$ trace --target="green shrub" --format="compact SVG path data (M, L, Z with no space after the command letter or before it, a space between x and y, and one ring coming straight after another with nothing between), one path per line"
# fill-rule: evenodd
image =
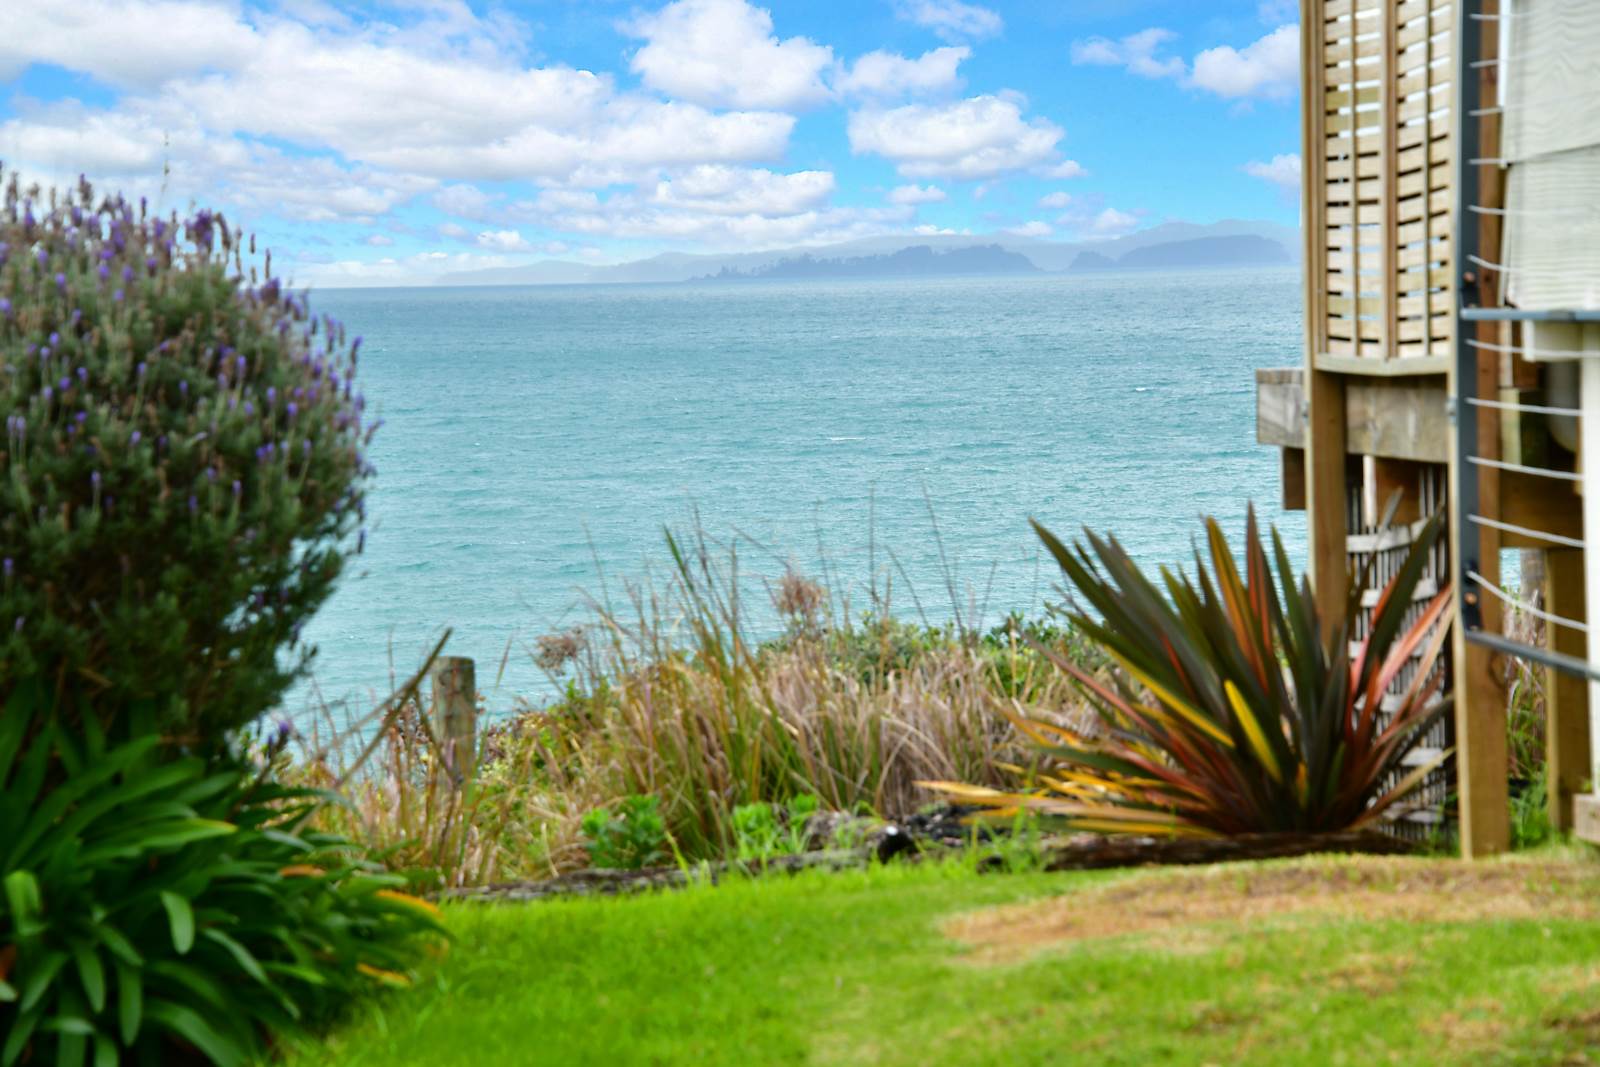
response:
M805 851L807 844L806 824L808 819L820 809L819 799L814 794L802 794L792 799L781 812L768 803L760 802L736 806L732 813L732 824L735 836L734 856L741 861L760 860L782 855L794 855Z
M302 830L309 796L258 780L244 769L188 757L158 762L154 736L107 748L93 726L81 745L50 724L22 748L28 719L12 701L0 724L0 1063L112 1064L189 1062L196 1056L222 1065L255 1062L274 1046L303 1040L378 985L406 983L419 951L442 933L431 906L397 891L401 878L372 872L341 839Z
M1350 621L1356 618L1364 580L1353 581L1343 617L1328 636L1307 582L1297 582L1280 540L1273 538L1280 587L1250 511L1242 576L1217 522L1207 519L1210 565L1196 552L1194 576L1163 570L1164 590L1148 580L1116 541L1093 536L1071 550L1040 526L1036 530L1086 604L1072 622L1101 646L1117 667L1105 681L1064 657L1051 656L1083 688L1098 716L1087 728L1013 717L1052 763L1038 774L1039 790L1017 794L950 782L928 782L951 796L1004 812L1033 811L1086 831L1210 835L1262 832L1331 832L1366 826L1411 792L1444 757L1408 767L1406 758L1450 704L1437 663L1448 629L1449 589L1440 593L1412 619L1412 595L1443 524L1436 517L1425 527L1373 608L1369 633L1352 647ZM1406 668L1415 667L1409 682L1393 693ZM1380 717L1380 699L1391 693L1393 705Z
M0 472L0 679L41 675L94 695L94 706L121 722L120 737L155 728L188 743L214 744L273 705L304 665L310 651L282 656L330 590L363 512L364 448L371 434L351 384L359 345L273 278L245 268L241 239L220 216L202 210L187 220L157 218L116 196L96 200L87 182L62 195L22 189L12 174L0 211Z
M587 847L592 865L599 868L622 869L637 869L661 864L667 857L665 824L660 812L658 798L651 796L634 794L625 798L618 804L615 814L599 808L591 811L582 820L582 831L587 840Z

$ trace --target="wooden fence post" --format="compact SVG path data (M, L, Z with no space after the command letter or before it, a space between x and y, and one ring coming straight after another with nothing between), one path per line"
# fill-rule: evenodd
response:
M458 790L465 782L466 776L472 769L476 753L476 725L477 703L474 660L467 657L438 657L430 672L432 687L432 729L441 746L444 765Z

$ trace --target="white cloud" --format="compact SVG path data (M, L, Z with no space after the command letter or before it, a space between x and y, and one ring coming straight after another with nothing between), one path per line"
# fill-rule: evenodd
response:
M382 234L373 234L364 239L364 243L370 246L377 247L386 247L393 246L395 242L392 238Z
M1043 177L1058 180L1069 180L1087 176L1089 171L1075 160L1064 160L1059 163L1035 169L1037 173Z
M610 77L564 67L528 68L509 50L517 44L499 16L479 19L461 4L424 6L422 21L403 29L373 21L357 27L332 16L316 27L280 14L246 23L244 11L200 0L163 0L158 10L173 21L211 26L225 15L234 20L212 36L237 38L249 48L219 49L229 69L174 62L159 85L131 91L107 109L80 108L71 122L47 113L22 113L5 123L8 136L0 144L12 164L110 175L158 171L165 161L215 170L207 155L250 155L247 139L275 139L315 153L336 152L350 164L376 173L401 172L425 186L440 178L472 180L515 179L584 184L653 180L663 168L700 163L750 163L782 158L795 120L790 115L766 111L714 112L698 105L617 93ZM93 77L103 77L99 30L78 40L76 26L67 24L65 39L18 40L0 29L0 53L7 63L57 62ZM150 2L104 9L110 35L138 40ZM33 0L0 0L29 19L55 25L59 5ZM293 200L296 190L285 180L284 196ZM212 188L195 190L214 200Z
M1001 34L1004 26L1001 16L991 9L955 0L896 0L895 9L898 17L929 29L942 38L948 40L983 39Z
M958 69L959 64L970 56L971 50L965 46L937 48L915 59L880 50L868 53L858 58L848 71L834 80L835 88L840 92L879 96L900 96L954 90L961 85Z
M1275 27L1295 21L1299 14L1299 0L1260 0L1257 11L1259 20L1264 24Z
M518 230L481 231L477 236L475 243L480 247L502 252L525 252L533 247Z
M1046 222L1039 220L1032 220L1018 226L1008 228L1004 231L1015 236L1034 238L1041 238L1050 236L1053 232L1052 227Z
M1256 97L1282 99L1292 94L1298 85L1299 71L1299 38L1297 25L1283 25L1241 50L1223 46L1201 52L1194 60L1191 84L1229 99Z
M293 155L236 137L210 135L190 122L164 128L150 115L134 111L94 111L72 102L34 110L0 123L0 141L12 164L53 185L74 181L79 173L93 174L99 184L115 187L129 196L145 195L166 208L194 200L308 221L370 221L434 187L432 179L359 165L352 166L324 156Z
M932 185L924 186L909 184L896 187L888 194L887 199L890 203L902 205L916 205L928 203L942 202L947 199L947 194L942 188Z
M425 144L454 147L481 143L534 127L569 129L595 122L613 91L609 77L563 67L519 69L502 57L453 54L426 54L398 46L371 28L358 37L337 38L290 22L274 22L258 35L249 61L227 76L207 75L169 81L164 94L171 108L192 112L207 126L322 144L347 154L376 158L389 146Z
M1297 25L1283 25L1240 50L1227 45L1201 51L1189 65L1182 58L1157 54L1177 36L1167 28L1150 28L1114 41L1100 36L1073 42L1070 49L1071 60L1077 64L1120 66L1137 75L1149 78L1170 78L1187 87L1202 89L1227 99L1267 98L1280 99L1290 96L1298 84L1299 54Z
M1243 170L1248 174L1274 184L1286 193L1296 192L1301 188L1302 166L1301 156L1297 153L1275 155L1269 162L1251 161L1244 165Z
M1137 216L1108 207L1093 217L1089 225L1089 231L1097 237L1113 237L1122 235L1134 229L1139 221Z
M445 273L512 265L515 261L501 254L457 253L430 251L402 257L387 256L374 260L344 259L317 266L291 280L296 284L329 287L404 284L429 281Z
M433 197L434 205L447 214L474 220L487 220L494 215L493 199L475 186L468 184L453 184L440 189Z
M41 62L76 70L90 70L101 80L123 86L151 87L174 77L218 69L230 69L246 61L254 44L253 31L239 22L232 4L185 2L181 0L125 0L119 3L106 0L7 0L0 27L0 81L14 80L31 63Z
M456 223L446 222L436 227L439 235L448 239L457 240L464 240L470 237L470 231Z
M1049 209L1061 209L1067 207L1072 200L1071 194L1061 191L1057 191L1041 197L1038 201L1038 206Z
M763 169L745 169L722 166L699 166L657 184L650 198L652 204L714 215L788 216L814 209L825 202L835 189L834 174L823 171L810 171L782 174Z
M1161 28L1150 28L1115 41L1099 36L1073 42L1069 50L1073 64L1090 65L1122 66L1132 73L1149 78L1183 78L1187 69L1183 60L1177 57L1160 58L1155 54L1167 42L1177 37L1174 32Z
M1020 98L1010 94L980 96L940 105L909 105L888 110L874 109L855 112L848 121L848 136L853 152L878 154L895 162L900 173L911 178L941 177L963 179L981 179L1050 162L1063 129L1043 118L1025 119Z
M631 68L650 87L676 98L715 107L788 109L820 103L829 95L821 77L833 64L832 50L802 37L776 38L770 13L743 0L677 0L653 14L640 16L624 27L630 33L647 41L632 57Z
M490 180L540 179L596 186L643 179L659 168L706 162L758 162L782 157L795 121L793 116L772 112L712 112L693 104L620 98L609 105L601 119L580 129L552 129L532 125L505 137L472 145L400 144L367 153L367 157L391 167L443 178Z

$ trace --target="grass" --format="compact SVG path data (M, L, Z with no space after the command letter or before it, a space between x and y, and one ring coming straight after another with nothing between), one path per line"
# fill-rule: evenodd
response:
M540 638L536 658L562 688L559 698L486 724L466 791L443 790L438 741L414 692L379 729L372 720L340 727L330 714L307 730L300 759L282 769L287 780L327 788L342 780L347 806L325 809L325 824L370 846L392 868L413 873L425 884L458 886L543 877L588 865L582 822L593 811L614 812L639 794L656 798L672 853L689 861L721 859L738 851L737 811L752 804L782 805L813 795L824 810L903 818L936 799L919 781L952 780L999 787L1016 783L1012 768L1038 759L1005 715L1007 711L1061 724L1084 708L1073 683L1029 643L1035 640L1093 672L1105 662L1077 631L1048 620L1011 619L986 632L897 621L890 614L854 616L825 588L788 571L764 592L782 629L775 636L758 622L766 610L750 603L761 585L740 572L736 551L720 554L699 534L669 541L674 567L663 581L623 587L612 600L595 600L585 627ZM340 762L376 733L372 759L354 775Z
M637 898L448 908L459 942L436 976L378 1006L315 1055L316 1064L698 1064L1367 1063L1576 1063L1600 1048L1600 863L1545 850L1527 857L1471 867L1449 861L1346 859L1114 874L980 876L958 865L772 879ZM1110 937L1049 934L1053 914L1122 916ZM1474 901L1430 922L1431 902ZM1277 910L1269 902L1287 886L1297 907ZM1373 898L1393 904L1366 911Z

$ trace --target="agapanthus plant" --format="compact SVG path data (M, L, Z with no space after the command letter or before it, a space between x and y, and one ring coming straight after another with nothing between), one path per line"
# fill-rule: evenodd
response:
M1437 663L1447 631L1448 589L1418 610L1412 599L1441 525L1437 517L1426 524L1374 606L1366 638L1351 642L1365 576L1353 579L1343 621L1325 629L1307 583L1297 580L1275 530L1273 547L1280 589L1251 511L1242 577L1217 522L1207 519L1210 567L1197 549L1194 576L1163 570L1161 588L1147 579L1115 539L1091 535L1070 550L1039 524L1035 529L1085 603L1073 619L1117 664L1109 683L1057 655L1051 658L1080 685L1096 714L1082 730L1014 715L1016 725L1042 746L1043 769L1035 773L1036 788L1007 792L948 782L924 783L950 796L1007 814L1030 809L1081 830L1205 836L1271 832L1332 832L1365 827L1417 787L1445 756L1406 760L1450 704Z
M359 343L271 275L270 261L254 265L254 245L210 211L161 217L116 195L97 199L86 181L66 193L22 187L12 174L0 205L0 520L0 680L43 675L69 705L115 709L132 734L156 729L181 742L212 744L274 703L304 664L309 650L296 646L301 626L329 593L363 516L364 450L372 431L353 383Z

